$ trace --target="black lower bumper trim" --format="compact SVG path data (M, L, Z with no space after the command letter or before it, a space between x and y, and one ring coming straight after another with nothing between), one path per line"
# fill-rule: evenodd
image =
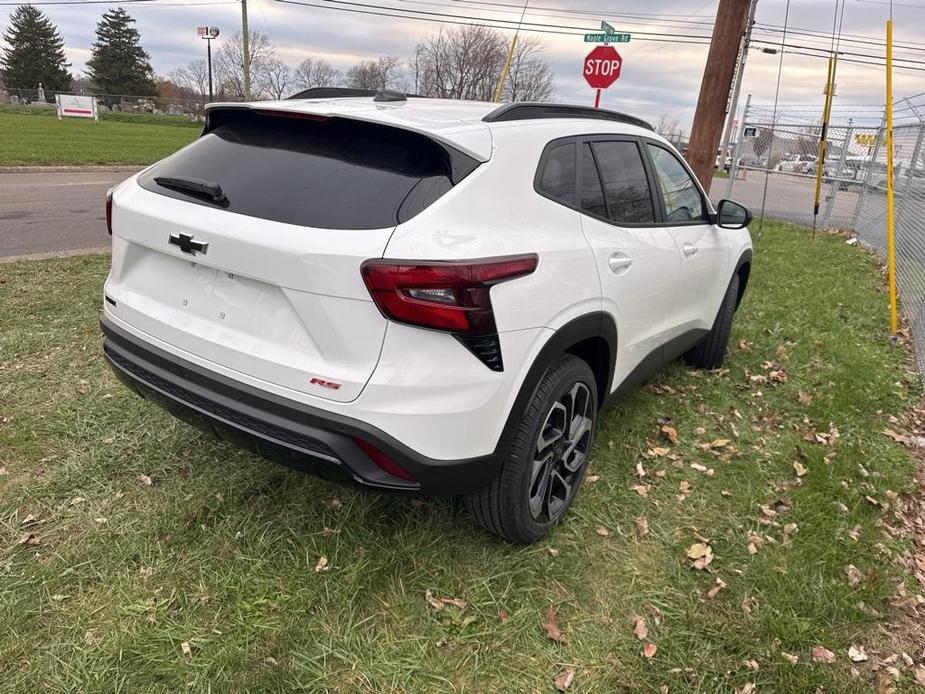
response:
M486 484L496 473L501 460L500 453L474 458L448 461L431 459L421 455L371 425L261 391L190 363L142 341L104 319L100 323L105 336L103 348L105 356L118 377L142 396L155 402L179 418L257 452L264 457L323 477L350 481L381 490L427 496L444 496L470 492ZM390 475L373 463L357 444L354 438L361 438L383 451L411 473L417 482L412 483Z

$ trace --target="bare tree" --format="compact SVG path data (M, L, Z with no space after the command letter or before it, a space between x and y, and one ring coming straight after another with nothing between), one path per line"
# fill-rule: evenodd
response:
M427 96L488 101L492 99L505 64L509 45L507 39L499 32L483 26L466 26L441 31L422 40L416 48L414 60L411 64L418 92ZM552 74L548 64L540 57L541 45L536 39L525 39L519 43L513 57L504 92L505 97L512 101L534 100L538 101L547 100L553 95Z
M289 91L292 77L289 67L281 60L275 57L271 57L266 63L261 72L261 77L262 81L259 87L268 92L271 98L278 100L282 99Z
M204 98L208 95L208 67L205 59L197 59L192 61L185 67L178 68L172 71L169 76L174 83L185 89L193 91Z
M322 59L306 58L297 66L293 78L294 86L299 89L308 89L314 87L326 87L338 85L342 78L341 73L329 63Z
M347 71L346 78L348 86L355 88L373 90L398 87L402 82L401 70L403 61L397 56L386 56L373 60L364 60L354 65Z
M222 46L216 53L214 59L215 72L219 83L219 92L223 98L244 99L244 56L242 36L240 32L236 33L222 42ZM275 57L272 43L266 34L250 31L249 45L252 89L252 98L259 98L263 96L260 92L265 88L267 81L266 73L271 60Z
M491 100L504 60L505 43L500 33L486 27L473 25L446 30L441 30L438 34L426 37L417 46L415 56L416 79L419 94L443 98Z
M527 101L538 102L551 100L555 93L552 72L547 62L539 55L542 51L542 45L538 39L532 37L520 41L517 45L512 60L504 92L508 101Z
M680 116L676 114L663 113L660 117L655 127L656 132L661 135L678 148L683 143L687 135L686 131L680 126Z

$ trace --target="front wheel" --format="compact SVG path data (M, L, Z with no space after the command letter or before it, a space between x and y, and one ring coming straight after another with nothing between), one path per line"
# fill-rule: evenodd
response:
M530 543L543 537L562 519L570 506L584 476L593 441L598 410L596 382L593 372L585 361L572 355L564 355L551 365L539 383L518 427L507 456L497 476L485 487L467 496L465 502L468 511L479 524L496 535L511 542Z
M740 277L736 273L729 284L727 290L711 330L700 342L685 354L685 359L690 366L705 369L716 369L722 366L726 353L734 316L737 306Z

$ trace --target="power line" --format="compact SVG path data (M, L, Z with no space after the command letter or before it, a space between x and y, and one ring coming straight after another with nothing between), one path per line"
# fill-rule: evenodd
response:
M823 52L829 55L832 53L831 49L813 46L809 46L798 44L782 44L787 47L805 50L810 50ZM881 56L870 54L847 51L837 51L839 57L843 56L851 56L863 58L870 58L877 59ZM904 58L894 58L894 60L898 60L909 63L925 65L925 60L919 60ZM764 44L777 46L782 45L778 42L774 42L757 39L753 42Z
M472 16L398 9L393 7L360 3L343 0L318 0L314 3L300 0L273 0L280 3L367 15L388 17L466 26L476 25L505 30L511 30L515 21L493 19ZM533 33L581 36L589 31L588 28L531 22L525 23L538 28L525 28L524 30ZM673 34L654 32L633 32L644 35L637 40L702 45L708 45L710 37L696 36L680 39ZM396 14L396 12L410 12L414 14ZM338 5L350 5L354 7L342 7ZM413 16L421 13L428 16ZM329 4L316 4L321 2Z
M854 34L842 34L843 40L858 43L865 43L882 47L885 47L885 41L869 36ZM828 39L829 35L819 31L804 28L788 29L788 34L793 34L822 37ZM906 41L902 43L896 43L895 47L905 47L911 50L918 50L925 46L923 42ZM776 33L781 33L782 29L779 25L768 23L758 22L761 31L768 31Z
M387 11L445 18L462 19L512 25L508 28L513 28L522 23L517 20L500 19L481 16L421 10L410 10L387 5L380 5L363 2L356 2L349 0L315 0L318 2L335 5L340 5L353 7L370 8ZM546 28L566 29L584 33L590 31L587 27L524 21L522 25L536 26ZM632 34L646 36L663 36L675 38L675 35L661 32L652 32L635 30ZM704 39L708 44L710 37L702 35L695 35L687 38ZM291 4L302 4L293 1Z

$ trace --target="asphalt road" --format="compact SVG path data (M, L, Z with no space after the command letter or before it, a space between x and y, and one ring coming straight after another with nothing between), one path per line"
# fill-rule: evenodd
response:
M138 169L119 167L88 171L57 171L13 173L0 173L0 257L54 253L107 247L110 241L105 228L104 205L105 193L110 186L128 177Z

